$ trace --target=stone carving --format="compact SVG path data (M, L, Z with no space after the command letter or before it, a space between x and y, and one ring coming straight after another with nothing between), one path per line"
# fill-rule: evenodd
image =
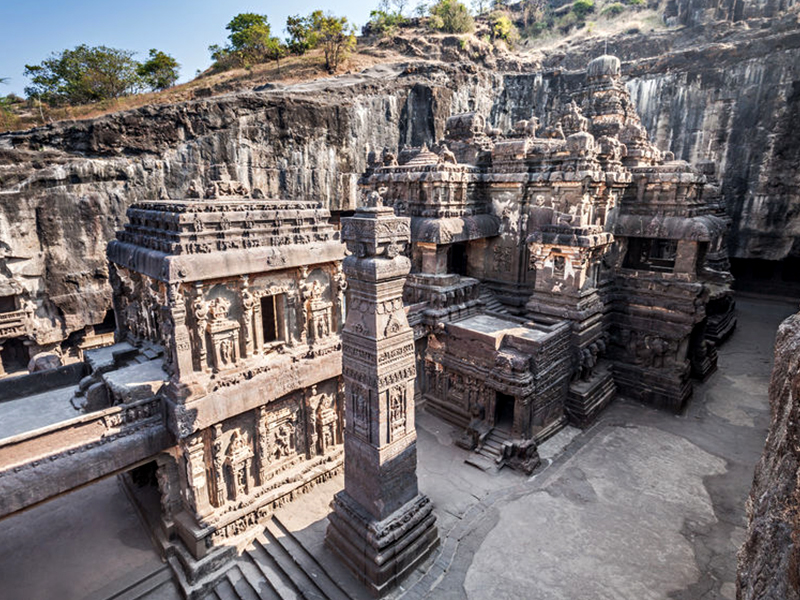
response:
M414 337L406 317L402 299L404 282L411 265L407 257L385 250L391 244L404 246L408 243L409 219L396 216L394 210L376 201L370 206L358 209L355 216L344 221L343 238L351 248L361 244L360 254L346 258L343 266L348 278L351 302L342 336L344 382L347 395L345 445L345 489L334 498L326 540L335 552L346 558L345 564L377 594L398 583L399 572L420 561L439 539L427 498L419 494L416 476L416 439L413 416L415 366ZM424 505L425 519L417 517ZM387 451L391 452L392 460L384 460Z
M237 430L233 432L226 452L225 461L229 485L228 490L229 496L232 501L236 501L247 495L250 489L250 467L253 455L253 452L244 434Z

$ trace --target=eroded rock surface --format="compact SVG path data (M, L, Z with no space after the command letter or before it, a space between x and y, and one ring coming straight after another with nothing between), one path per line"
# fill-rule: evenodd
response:
M796 541L800 518L800 493L797 476L800 465L800 342L800 312L785 320L779 328L776 343L774 367L770 384L771 424L763 455L756 469L752 490L747 506L749 521L746 541L739 553L738 584L737 599L742 600L770 599L793 600L800 598L800 553Z

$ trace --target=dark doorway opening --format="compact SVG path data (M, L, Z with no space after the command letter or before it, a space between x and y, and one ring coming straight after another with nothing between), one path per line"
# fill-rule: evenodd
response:
M511 430L514 420L514 414L515 398L512 396L498 392L496 396L495 417L495 427L506 430Z
M261 309L263 334L264 344L278 340L277 314L275 302L276 296L266 296L261 298Z
M2 362L3 370L8 373L26 369L30 358L28 350L21 339L17 338L4 340L0 345L2 345L2 350L0 353L0 359Z
M110 309L105 313L103 321L99 324L94 326L94 330L96 334L101 334L114 332L116 328L116 322L114 310Z
M466 276L467 274L467 246L466 242L459 242L451 245L448 250L448 273Z
M16 311L16 303L15 296L12 295L8 296L0 296L0 313L5 313L12 312Z

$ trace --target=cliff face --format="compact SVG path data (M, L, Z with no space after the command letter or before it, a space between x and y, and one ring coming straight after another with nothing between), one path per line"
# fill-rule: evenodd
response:
M746 540L739 553L737 600L752 600L769 599L800 600L800 546L797 538L800 531L800 489L798 485L798 470L800 466L800 312L783 322L777 334L774 366L770 384L771 424L763 455L756 469L753 487L747 505L749 525Z
M137 198L182 197L193 181L202 186L212 179L235 179L272 197L316 199L335 211L355 208L358 182L370 151L431 142L442 134L447 115L470 110L482 111L495 126L507 131L515 121L536 114L544 125L552 124L582 78L587 61L602 53L604 40L590 39L578 46L549 51L533 60L506 60L493 69L474 63L413 62L403 65L379 66L357 76L233 94L173 105L149 107L81 122L56 124L31 131L0 135L0 296L18 294L38 298L36 342L55 343L87 324L100 322L111 301L106 278L105 245L124 221L126 207ZM800 255L800 195L800 147L792 129L800 114L800 37L794 12L757 29L725 22L696 31L625 33L610 40L608 50L625 60L623 70L644 122L657 144L694 163L712 161L733 215L732 253L736 256L780 259L790 254Z

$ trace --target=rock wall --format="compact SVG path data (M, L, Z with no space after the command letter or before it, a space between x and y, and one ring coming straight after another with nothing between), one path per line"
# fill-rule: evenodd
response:
M365 169L368 151L432 141L441 136L448 114L478 109L502 130L535 112L544 125L552 122L583 78L585 64L603 51L604 40L591 38L577 47L549 52L530 60L506 60L496 70L471 62L449 64L416 61L403 65L381 65L362 74L321 81L238 93L172 105L154 106L79 122L61 123L29 131L0 135L0 296L22 293L38 299L36 341L40 344L55 343L87 325L100 322L111 303L106 276L105 245L124 221L126 207L137 198L182 197L192 182L231 178L276 197L319 200L334 211L352 210L358 201L357 180ZM698 32L629 32L610 39L608 50L624 59L623 71L643 119L657 145L693 162L713 161L734 221L730 247L734 256L777 260L800 253L800 148L792 128L800 116L800 33L795 12L761 30L725 24Z
M775 360L770 384L771 424L763 455L756 469L753 486L747 505L749 523L746 540L739 553L737 600L796 600L800 599L800 504L800 488L798 484L798 470L800 466L800 312L783 322L779 329L776 341Z

